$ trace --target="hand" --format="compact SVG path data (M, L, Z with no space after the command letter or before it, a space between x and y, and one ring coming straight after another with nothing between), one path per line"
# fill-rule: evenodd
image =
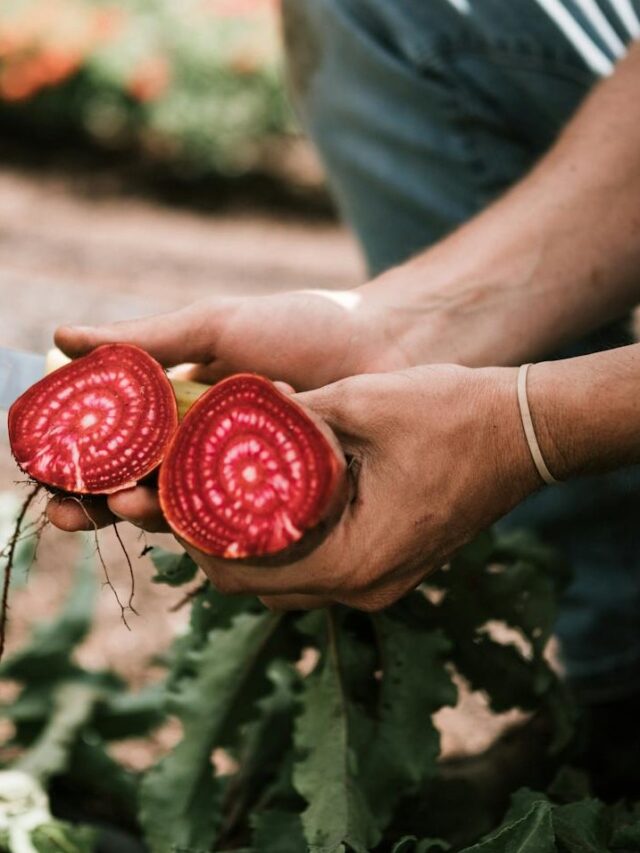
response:
M248 370L291 383L298 390L318 387L354 373L391 370L408 365L403 355L391 342L386 327L386 313L377 299L370 296L365 288L345 292L303 291L259 297L208 299L193 304L180 311L133 321L95 327L62 327L56 332L55 343L70 356L77 357L106 342L126 342L138 344L168 368L186 362L196 364L182 375L205 382L213 382L231 373ZM86 500L82 509L75 501L56 497L49 503L48 516L54 525L68 531L92 529L94 523L101 527L123 518L150 531L167 530L154 489L142 486L109 497Z
M427 574L444 564L454 552L540 485L522 430L516 395L516 371L511 369L470 369L448 365L439 365L383 374L354 377L296 397L327 421L355 461L357 496L324 541L311 555L283 567L254 566L211 558L187 546L187 551L221 592L257 594L269 607L291 609L318 607L337 602L368 611L386 607L420 583Z
M289 383L298 390L312 389L358 373L385 371L410 366L387 333L387 308L371 288L363 287L348 291L298 291L258 297L226 297L201 300L178 311L136 320L94 327L61 327L55 334L55 344L71 357L83 355L101 344L112 342L128 342L142 347L166 367L187 363L196 363L193 378L203 381L215 381L230 374L247 370Z

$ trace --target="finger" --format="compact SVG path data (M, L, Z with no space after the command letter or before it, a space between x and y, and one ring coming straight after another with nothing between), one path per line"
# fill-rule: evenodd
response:
M108 505L112 513L120 519L127 521L150 532L168 532L169 528L163 515L160 506L157 491L146 486L138 486L131 489L124 490L109 496Z
M281 595L279 596L264 596L260 598L262 602L268 609L276 611L309 610L318 609L330 606L335 602L325 597L316 596L290 595L292 596Z
M208 300L195 303L179 311L133 320L98 326L64 326L57 329L54 337L56 345L72 358L81 355L104 343L123 342L136 344L148 352L166 367L184 362L207 362L215 359L215 345L225 316L231 300L220 299L213 303Z
M343 580L342 567L354 564L352 554L350 509L347 508L340 521L329 533L324 541L313 551L304 557L285 565L258 565L206 556L182 540L179 540L187 552L204 571L212 582L223 594L251 594L261 596L280 595L318 595L332 597L332 592Z
M48 520L56 527L66 532L86 531L109 526L117 520L109 510L105 498L78 498L70 496L55 496L49 501L46 511Z

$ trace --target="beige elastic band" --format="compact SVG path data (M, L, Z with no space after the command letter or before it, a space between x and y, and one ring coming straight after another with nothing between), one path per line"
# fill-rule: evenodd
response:
M528 371L532 364L523 364L519 369L517 385L518 402L523 426L525 434L534 464L540 476L545 483L549 485L555 484L559 482L550 472L545 462L537 439L529 405L527 391L527 383Z

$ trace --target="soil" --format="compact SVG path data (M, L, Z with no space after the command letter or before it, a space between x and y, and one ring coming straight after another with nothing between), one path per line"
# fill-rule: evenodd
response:
M50 346L54 328L61 323L96 323L175 309L206 295L233 293L251 294L302 287L345 288L358 284L364 273L355 245L344 230L328 218L305 219L295 208L286 210L234 205L214 212L185 209L129 193L121 181L83 167L72 172L13 163L0 166L0 345L43 352ZM187 611L169 612L182 593L151 583L151 566L147 559L135 562L137 615L130 618L131 631L126 629L112 592L105 586L99 598L95 630L79 650L81 663L94 668L114 668L137 688L157 678L160 670L150 660L165 649L187 619ZM51 617L68 590L73 566L82 548L95 549L94 540L47 529L29 583L12 596L8 652L17 647L31 626ZM440 712L445 756L479 754L519 715L513 713L496 717L490 714L482 697L465 692L459 709ZM131 767L143 768L178 737L177 727L168 725L151 740L117 745L113 750ZM112 531L101 532L101 547L117 588L126 599L129 584L127 569ZM20 496L26 487L14 484L22 478L12 462L4 435L0 435L0 491L13 490ZM137 531L130 529L122 532L130 554L137 554L143 546ZM170 537L155 537L148 540L170 547Z

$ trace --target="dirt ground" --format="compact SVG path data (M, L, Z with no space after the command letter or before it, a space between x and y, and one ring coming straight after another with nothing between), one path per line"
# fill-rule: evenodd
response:
M88 323L121 319L177 308L202 296L220 293L258 293L302 287L346 288L357 284L364 274L353 241L345 231L331 221L303 221L295 215L252 210L208 214L164 206L156 202L107 189L87 175L70 177L53 172L0 166L0 345L39 351L49 348L54 328L62 322ZM136 563L138 617L132 617L130 632L123 626L119 609L109 589L104 588L99 599L96 629L80 649L81 662L92 667L113 667L138 687L157 677L157 669L149 666L149 658L166 647L188 614L168 612L181 594L150 582L151 567L146 559ZM93 548L93 544L49 529L45 532L38 563L26 588L13 595L8 649L12 651L33 623L50 618L67 591L74 561L83 547ZM489 716L482 698L466 695L458 711L443 710L439 718L444 734L444 753L450 755L478 753L517 715ZM176 736L170 727L158 735L155 744L128 744L118 751L132 766L143 766ZM124 595L128 587L126 567L110 530L102 535L102 547L117 586ZM9 454L5 434L0 432L0 490L24 491ZM132 554L142 548L134 530L128 530L125 539ZM166 546L168 536L154 539Z

